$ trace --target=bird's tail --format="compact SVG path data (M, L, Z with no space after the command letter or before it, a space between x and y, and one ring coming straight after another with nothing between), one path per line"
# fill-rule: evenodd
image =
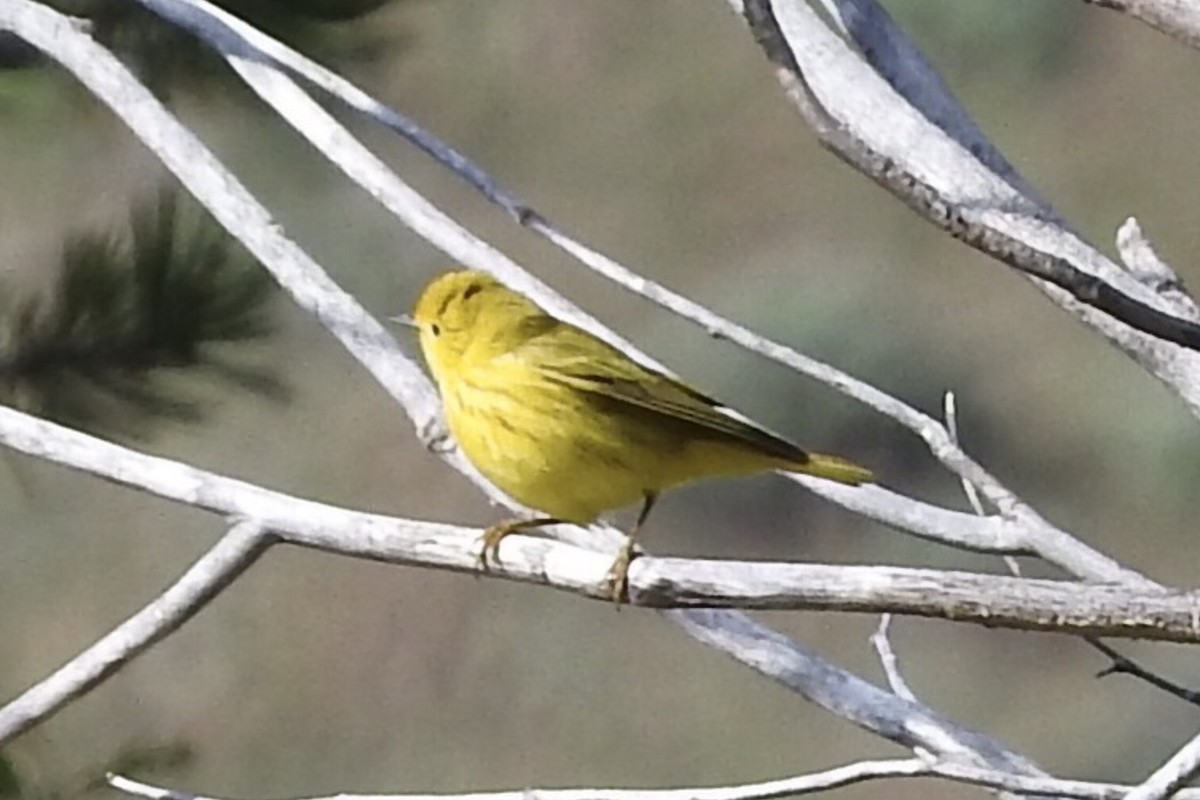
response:
M804 463L793 467L791 471L807 474L855 486L874 481L874 476L872 471L846 459L837 456L813 453L808 453L808 460Z

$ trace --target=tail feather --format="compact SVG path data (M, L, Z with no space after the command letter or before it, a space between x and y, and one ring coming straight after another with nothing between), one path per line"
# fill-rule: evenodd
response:
M807 474L849 485L855 486L874 481L873 471L838 456L810 453L805 463L796 465L791 471Z

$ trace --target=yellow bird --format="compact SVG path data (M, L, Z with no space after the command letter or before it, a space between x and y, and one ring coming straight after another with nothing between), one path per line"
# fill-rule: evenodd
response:
M643 366L584 330L553 317L533 302L483 272L457 271L438 277L425 288L409 321L418 329L421 348L439 389L448 426L462 451L486 477L515 500L547 516L506 521L489 528L482 537L481 567L497 559L500 540L516 531L563 522L587 525L602 513L641 501L641 512L608 576L612 598L619 603L626 596L628 567L635 554L635 541L660 492L708 477L742 476L773 470L799 472L851 485L872 481L872 472L841 457L811 453L735 415L716 401L669 376Z

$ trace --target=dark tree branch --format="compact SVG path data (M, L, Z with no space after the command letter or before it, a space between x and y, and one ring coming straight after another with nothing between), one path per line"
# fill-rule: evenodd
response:
M1134 661L1100 640L1088 638L1087 643L1108 657L1111 661L1110 665L1096 674L1097 679L1116 674L1126 674L1137 678L1161 690L1200 707L1200 693L1164 678Z
M979 207L955 200L893 159L877 151L829 111L809 83L779 25L771 0L744 0L744 16L758 44L777 67L793 99L823 145L848 164L869 177L926 220L976 250L993 257L1026 274L1048 282L1068 292L1077 300L1097 309L1135 329L1177 345L1200 351L1200 324L1158 310L1130 296L1100 278L1080 270L1067 259L1039 249L981 220L981 212L989 211L1044 217L1042 209L1032 201L1007 209Z

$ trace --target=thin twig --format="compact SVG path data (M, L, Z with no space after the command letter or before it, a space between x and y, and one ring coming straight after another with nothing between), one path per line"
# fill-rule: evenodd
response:
M948 390L944 393L943 404L946 431L951 441L956 446L961 447L957 425L957 411L955 394ZM975 484L965 478L961 478L961 486L969 504L977 516L982 518L987 516ZM1011 574L1018 577L1021 573L1020 564L1012 553L1001 554Z
M226 534L173 584L154 600L52 674L0 708L0 745L50 717L72 700L84 694L157 642L180 627L247 569L272 543L272 538L255 521L242 521L232 526Z
M1096 673L1096 677L1100 678L1115 674L1129 674L1161 690L1200 707L1200 693L1164 678L1139 664L1105 643L1095 639L1087 638L1086 642L1109 658L1112 664Z
M897 695L911 701L916 701L916 697L911 690L899 669L898 660L891 646L889 633L892 616L891 612L880 615L879 624L870 638L870 642L876 651L890 686Z

